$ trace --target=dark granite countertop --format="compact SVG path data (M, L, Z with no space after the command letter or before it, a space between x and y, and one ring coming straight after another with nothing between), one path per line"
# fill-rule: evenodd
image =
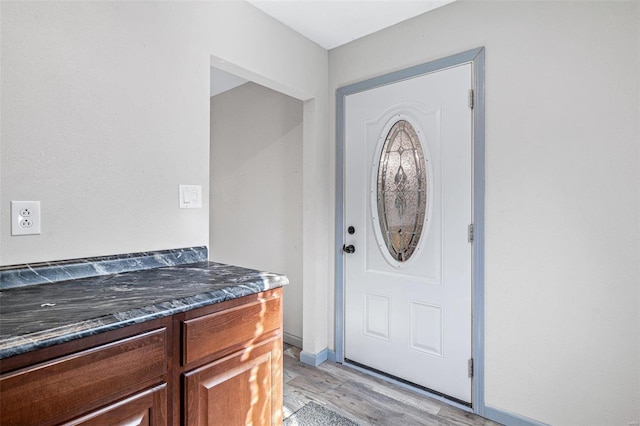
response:
M99 333L252 294L288 284L286 276L212 262L205 261L194 263L41 284L12 288L0 291L0 359Z

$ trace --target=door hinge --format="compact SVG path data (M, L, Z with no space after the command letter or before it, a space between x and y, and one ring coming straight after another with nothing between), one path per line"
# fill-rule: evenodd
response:
M474 375L474 363L473 358L470 358L468 361L468 377L472 378Z
M474 226L473 224L469 224L468 227L468 241L469 243L473 242L474 238Z
M471 89L469 91L469 108L473 109L474 107L474 91L475 90Z

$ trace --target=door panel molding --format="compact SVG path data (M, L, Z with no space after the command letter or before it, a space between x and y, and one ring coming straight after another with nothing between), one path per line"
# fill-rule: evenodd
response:
M344 242L344 176L345 142L344 138L345 124L345 100L346 96L448 68L468 63L472 64L474 99L474 106L472 112L473 128L472 132L473 144L473 212L474 234L472 253L472 352L474 360L474 376L472 382L472 409L476 414L484 415L485 406L484 395L484 221L485 138L484 81L484 47L470 50L338 88L336 92L336 196L335 237L335 351L336 361L344 364L344 320L345 316L344 253L342 249Z

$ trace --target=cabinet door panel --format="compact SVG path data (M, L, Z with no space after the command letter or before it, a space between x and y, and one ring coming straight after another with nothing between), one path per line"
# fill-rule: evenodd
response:
M97 411L72 421L64 424L66 426L160 426L167 426L167 386L164 384L147 391L138 394Z
M282 421L282 359L281 338L275 338L238 352L185 374L185 416L187 425L211 426L215 425L232 426L251 425L255 426L268 425L280 425Z

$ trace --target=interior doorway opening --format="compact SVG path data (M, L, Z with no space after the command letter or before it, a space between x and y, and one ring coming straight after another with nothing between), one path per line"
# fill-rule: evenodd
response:
M289 277L290 284L284 288L284 341L301 349L303 336L302 239L302 186L303 102L280 92L215 67L211 67L210 114L210 179L209 260L263 270L284 273Z

